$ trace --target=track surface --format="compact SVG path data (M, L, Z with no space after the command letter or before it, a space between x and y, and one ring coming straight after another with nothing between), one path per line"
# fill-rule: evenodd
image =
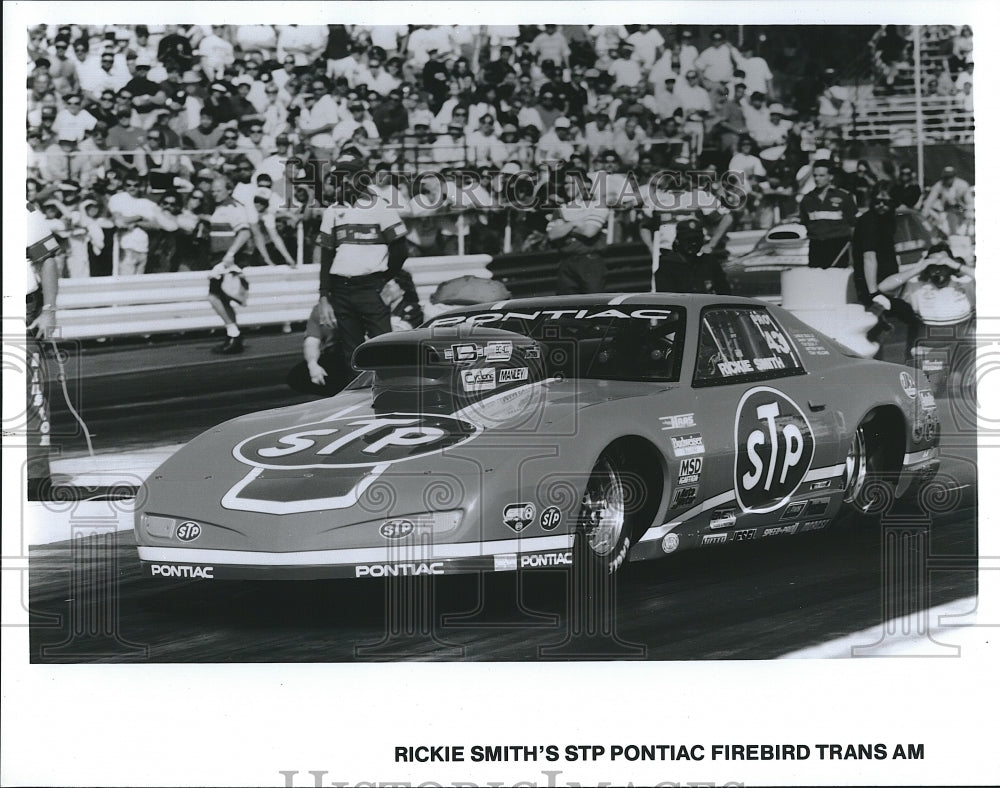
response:
M853 520L824 532L698 550L630 567L634 571L613 588L612 597L592 605L574 606L569 576L557 569L471 578L409 578L390 581L238 582L154 582L141 575L131 532L94 536L30 549L31 660L35 662L333 662L362 660L767 659L870 627L883 620L976 594L976 485L974 407L957 397L942 399L942 482L953 490L879 519ZM155 424L136 409L93 409L90 430L124 446L188 439L213 422L290 399L287 390L253 388L262 362L251 358L228 369L246 394L202 411L156 408ZM896 545L891 571L886 571L885 544L901 532L919 535ZM270 363L276 368L286 361L287 337L273 337L280 350Z

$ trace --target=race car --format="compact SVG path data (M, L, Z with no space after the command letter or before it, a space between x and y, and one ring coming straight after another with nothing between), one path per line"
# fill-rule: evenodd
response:
M880 510L933 476L938 468L938 419L935 401L924 375L910 368L859 358L779 308L745 298L663 293L521 299L465 307L437 316L416 330L382 335L359 346L352 361L362 375L336 397L240 417L208 430L153 472L137 495L135 531L140 561L155 578L389 577L578 566L612 575L637 562L689 549L822 530L843 511Z
M792 268L808 266L808 243L805 225L795 222L777 225L769 229L750 252L722 264L732 294L758 298L774 303L781 303L781 273ZM896 213L895 249L901 264L916 263L940 236L920 213L906 207L898 207ZM842 265L849 264L846 257Z

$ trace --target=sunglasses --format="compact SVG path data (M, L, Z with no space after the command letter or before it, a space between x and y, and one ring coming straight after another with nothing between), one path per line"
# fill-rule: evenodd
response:
M227 141L234 141L238 139L236 135L228 135L228 134L223 136L223 139Z
M255 135L264 133L262 129L250 129L250 134Z
M79 106L81 105L81 101L79 100L71 100L66 102L67 106Z
M178 203L175 201L164 201L162 204L163 207L178 207Z

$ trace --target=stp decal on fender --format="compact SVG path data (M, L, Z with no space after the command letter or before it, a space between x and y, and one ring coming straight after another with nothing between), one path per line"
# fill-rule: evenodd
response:
M745 392L737 409L735 427L734 485L737 503L743 512L765 513L773 511L785 505L799 486L811 465L815 447L815 442L812 429L804 414L795 402L778 390L760 385Z

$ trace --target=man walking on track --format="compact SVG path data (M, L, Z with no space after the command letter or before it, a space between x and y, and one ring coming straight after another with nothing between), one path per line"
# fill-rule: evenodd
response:
M832 166L828 160L819 160L813 163L813 178L817 187L803 197L800 207L800 218L807 230L809 241L808 261L811 268L845 267L851 265L850 243L857 210L853 197L847 192L833 185Z
M383 289L401 269L407 255L405 243L406 229L397 211L356 183L355 179L363 169L363 163L353 158L336 161L332 175L337 193L336 202L325 209L321 222L319 237L321 253L319 316L320 324L326 326L337 324L340 332L342 352L349 370L353 352L364 340L391 331L391 297L383 295Z

